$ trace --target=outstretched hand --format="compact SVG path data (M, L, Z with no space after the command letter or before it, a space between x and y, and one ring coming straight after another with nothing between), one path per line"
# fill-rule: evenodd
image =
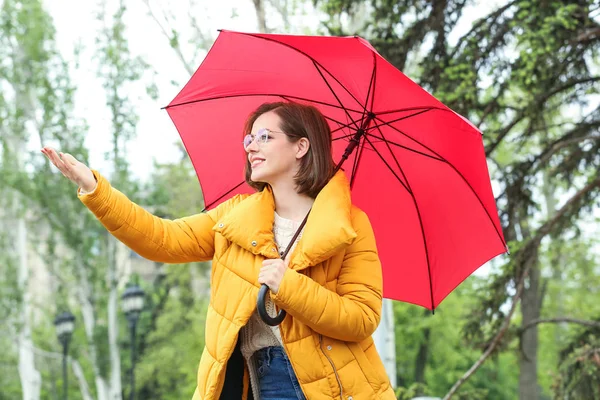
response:
M90 168L77 160L74 157L67 153L58 153L52 148L48 147L44 147L41 151L59 170L64 176L80 187L86 192L91 192L96 188L97 182Z

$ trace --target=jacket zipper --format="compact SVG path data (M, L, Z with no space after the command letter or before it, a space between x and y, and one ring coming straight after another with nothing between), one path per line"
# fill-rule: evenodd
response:
M340 398L343 400L344 398L342 385L336 368L333 362L329 356L327 354L323 348L323 337L324 336L320 335L319 336L320 347L323 353L328 360L332 367L340 390Z

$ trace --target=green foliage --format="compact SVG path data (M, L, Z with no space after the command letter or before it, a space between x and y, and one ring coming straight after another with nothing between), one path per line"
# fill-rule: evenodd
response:
M197 368L204 344L204 328L208 299L204 293L199 293L194 281L202 281L207 285L206 273L210 263L195 263L178 265L164 266L165 274L146 290L150 293L148 309L140 326L141 345L142 349L137 370L140 397L150 399L178 399L192 396L195 389ZM150 205L155 215L172 219L200 212L203 208L203 199L194 170L185 150L181 146L181 157L179 162L171 164L157 164L146 188L144 203Z
M126 7L122 0L112 17L110 26L104 26L97 39L97 44L99 63L98 75L102 78L106 96L106 104L110 111L112 119L112 149L110 154L106 154L106 159L111 161L114 167L114 175L110 181L117 187L128 187L128 192L131 197L136 190L135 185L129 176L127 157L127 144L135 135L138 116L127 93L142 76L148 65L141 57L135 57L130 54L124 19ZM107 14L105 1L98 15L99 20L105 19Z
M541 316L552 317L596 309L580 285L589 285L593 293L597 293L597 280L584 271L598 269L598 260L591 256L591 248L598 245L597 234L582 231L582 224L598 206L600 159L600 142L597 133L600 123L597 102L594 98L598 93L598 50L600 42L591 32L597 32L597 1L506 1L475 21L467 32L458 36L453 43L449 39L467 6L476 2L454 0L439 2L413 1L369 1L351 0L323 0L317 2L330 17L324 24L331 34L344 35L357 33L371 41L381 54L401 70L411 69L411 78L433 93L436 97L480 127L490 162L491 177L499 183L500 191L497 199L505 235L513 256L498 262L487 280L477 283L472 302L465 307L466 313L452 317L454 322L461 321L465 342L461 343L464 362L457 358L446 358L439 364L449 376L437 375L437 361L429 355L426 376L428 389L440 396L466 370L489 344L504 321L517 285L528 265L540 271L542 291L536 297L543 298ZM519 358L517 316L496 352L493 364L488 361L462 388L459 395L471 389L485 389L489 398L514 398L518 390L518 377L509 365ZM413 331L396 332L404 344L399 349L398 371L403 387L413 383L414 361L429 333L429 347L435 344L434 328L427 322L431 317L403 311L400 305L396 309L399 326L410 324ZM573 327L560 327L561 334L554 338L553 325L542 325L537 328L540 336L539 381L546 396L550 393L550 384L557 373L558 350ZM579 190L584 191L554 220L554 210L542 215L547 195L540 194L540 177L546 173L552 183L551 196L561 200L557 210ZM570 243L559 262L551 255L556 246L539 245L547 243ZM343 21L354 18L363 21L363 31L348 31ZM496 388L477 376L487 374L503 380ZM434 354L439 357L447 351L453 353L454 345L446 344ZM447 332L458 332L456 327L447 327ZM562 268L562 274L552 273L556 268ZM450 296L442 306L453 301ZM449 338L449 343L456 343L456 338Z
M568 344L561 353L560 368L560 375L557 375L553 385L555 399L566 399L570 398L593 399L600 398L600 329L596 328L588 328L572 338ZM599 317L594 320L600 322Z
M193 292L191 284L192 278L190 271L198 265L175 265L170 267L164 281L154 287L152 294L153 301L150 312L145 314L145 318L150 319L145 322L146 329L143 334L144 350L137 367L137 375L140 387L139 392L140 396L146 399L179 399L191 396L195 390L197 365L204 345L204 328L208 299L200 298Z
M179 143L179 148L181 155L179 162L170 164L161 164L155 163L154 167L154 171L150 179L151 184L148 184L145 190L146 194L145 203L153 205L153 214L174 219L180 217L197 213L203 210L204 206L203 198L196 174L189 158L183 146Z
M476 294L485 283L482 279L474 276L469 278L447 297L434 314L412 305L400 303L394 304L396 331L397 373L400 386L412 388L415 384L415 375L419 349L423 344L427 349L427 366L425 372L424 388L417 392L423 395L432 395L442 397L462 375L479 357L480 351L462 335L463 324L466 318L478 301ZM479 398L512 399L517 386L518 374L512 366L516 360L514 354L500 354L489 365L485 364L465 385L459 395L465 398ZM425 330L429 332L428 337L424 335Z

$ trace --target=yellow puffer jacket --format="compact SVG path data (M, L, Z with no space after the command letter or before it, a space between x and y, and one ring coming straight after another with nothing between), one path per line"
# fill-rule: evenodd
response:
M289 268L285 273L277 295L272 297L277 305L287 311L288 315L280 326L283 343L301 387L308 400L327 399L361 400L370 399L395 399L394 394L371 336L379 323L382 303L382 284L381 267L371 226L366 214L351 204L349 185L344 173L338 172L316 198L301 239L291 255ZM94 170L98 185L92 194L79 195L81 200L113 235L143 257L164 263L183 263L212 259L211 297L207 315L205 346L198 369L197 387L192 400L218 399L223 388L227 362L236 345L239 332L255 310L259 286L257 279L263 259L278 257L272 229L274 220L274 198L269 188L255 194L236 196L208 212L171 221L155 217L129 200ZM244 386L247 394L248 384L246 372Z

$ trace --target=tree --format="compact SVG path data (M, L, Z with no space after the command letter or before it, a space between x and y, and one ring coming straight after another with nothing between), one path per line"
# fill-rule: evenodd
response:
M195 389L197 365L204 343L205 316L208 304L208 273L210 269L210 263L192 263L179 265L162 265L163 273L153 282L148 282L146 289L149 294L148 312L140 323L140 359L138 370L139 393L141 397L149 399L178 399L192 395ZM154 214L162 217L171 219L200 212L205 207L197 177L184 148L180 145L181 157L179 161L171 164L155 164L154 171L145 190L144 204L148 204Z
M107 98L107 105L110 111L112 126L111 153L106 155L113 167L111 182L117 187L127 188L128 195L134 198L136 191L134 183L130 176L127 158L127 145L134 135L138 118L127 94L133 83L139 80L147 64L140 58L130 56L123 17L126 11L125 1L120 1L115 12L109 17L106 1L101 4L102 8L98 15L98 19L105 22L97 41L99 59L100 57L99 75L102 79ZM107 261L106 279L108 292L107 305L107 322L108 346L110 357L110 372L108 398L113 399L122 398L120 352L118 340L119 329L118 316L119 288L127 277L123 265L122 255L128 256L129 251L106 231L105 238Z
M330 0L320 2L331 17L326 24L331 33L343 35L357 33L367 37L384 56L400 69L415 65L413 78L451 108L473 121L484 133L485 149L491 163L490 172L501 188L497 199L505 234L513 254L490 283L468 322L469 338L478 338L486 357L498 350L516 307L505 310L506 302L521 306L522 324L527 324L541 315L543 283L540 279L540 244L551 235L564 238L579 230L580 223L598 203L600 138L597 134L600 112L589 100L598 92L596 69L599 39L598 26L593 17L598 5L595 1L510 1L482 16L453 44L449 38L469 3L463 0L435 1L368 2L370 15L362 29L352 32L338 22L340 14L354 15L363 2L351 0ZM520 362L520 398L529 399L539 397L537 362L537 327L524 333L522 348L527 349ZM540 213L544 200L538 189L544 172L549 173L555 188L554 196L561 196L565 205L549 213L546 218ZM466 378L479 367L479 362Z
M39 134L45 119L37 117L44 99L43 83L47 82L49 66L52 55L45 47L52 42L53 31L47 17L38 1L5 1L2 6L0 21L2 32L2 57L5 61L0 67L0 83L3 88L0 103L6 107L2 113L1 137L0 141L2 158L2 201L3 209L8 210L8 215L4 216L8 229L6 229L10 241L16 244L17 255L5 260L8 266L7 270L9 279L16 270L16 296L10 296L21 300L13 304L18 307L19 312L10 314L8 320L11 324L7 327L11 336L18 346L18 363L23 399L39 399L41 387L41 375L34 362L32 334L32 295L29 289L30 269L28 239L29 234L27 208L29 202L24 189L27 185L26 162L26 144L31 135Z

